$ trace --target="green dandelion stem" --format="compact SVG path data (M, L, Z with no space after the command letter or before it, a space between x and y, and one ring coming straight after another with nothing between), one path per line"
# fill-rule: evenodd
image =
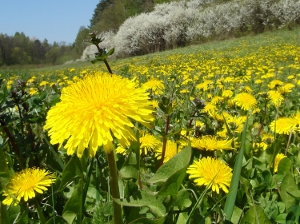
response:
M118 183L117 169L116 164L114 152L114 150L111 150L107 155L109 168L110 174L110 182L111 194L114 199L120 199L120 195ZM123 223L122 218L122 210L121 205L120 205L114 201L113 200L114 216L114 223L117 224L121 224Z
M248 116L245 123L242 134L241 147L237 156L233 171L233 174L229 190L230 193L229 193L225 203L224 212L226 216L226 220L230 221L232 216L235 204L237 194L238 190L239 181L242 165L243 156L245 148L246 138L246 134L248 122Z

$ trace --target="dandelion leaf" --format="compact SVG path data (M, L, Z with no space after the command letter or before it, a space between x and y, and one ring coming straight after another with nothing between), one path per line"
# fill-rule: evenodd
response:
M257 206L251 206L249 210L248 210L243 218L242 217L241 224L271 224L271 222L266 215L261 207Z
M292 205L295 205L296 201L296 199L292 196L291 196L290 192L294 192L298 190L298 188L296 184L293 176L291 173L287 173L283 178L281 186L281 198L286 207L287 211Z
M59 190L63 190L64 187L69 183L77 176L82 176L83 174L82 168L79 158L75 156L73 156L69 161L65 167L62 174L61 184L60 185Z
M183 150L177 154L173 157L167 162L162 165L150 180L148 180L148 183L152 184L161 182L165 182L173 175L177 172L181 170L186 169L189 164L191 157L192 151L190 146L188 146Z

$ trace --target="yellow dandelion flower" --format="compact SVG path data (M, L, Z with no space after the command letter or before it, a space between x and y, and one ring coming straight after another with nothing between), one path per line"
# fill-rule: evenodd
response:
M29 79L28 79L26 84L29 85L31 83L32 83L37 79L35 78L37 77L33 76Z
M181 93L183 94L184 93L189 93L190 91L186 89L184 89L179 92Z
M205 123L201 122L203 121L197 120L196 119L195 126L201 128L199 129L205 128Z
M207 113L209 113L213 111L216 111L217 109L216 105L215 105L211 103L206 103L205 107L202 109L202 112Z
M149 122L154 120L153 113L153 109L146 93L141 89L136 87L134 83L127 79L120 76L99 72L94 75L89 76L67 87L63 88L60 102L50 109L47 115L45 128L48 132L51 139L51 144L60 144L61 147L66 140L64 147L67 151L67 155L73 155L77 150L77 156L81 157L85 148L89 148L90 156L95 156L98 146L102 146L107 154L112 150L113 135L124 147L129 145L131 141L136 139L132 129L133 125L130 119L135 120L145 125L149 125Z
M233 92L230 90L225 90L222 92L222 96L225 97L229 98L233 96Z
M202 150L212 151L216 150L220 150L233 149L231 145L232 141L233 140L218 140L216 136L212 136L208 135L200 138L193 138L191 142L192 147Z
M36 88L30 88L29 90L29 94L32 95L36 94L38 91Z
M240 93L235 96L234 101L236 104L244 110L254 109L257 103L257 102L254 96L251 94L244 92L242 93Z
M10 89L11 88L13 83L14 83L14 80L11 80L11 79L7 81L6 85L7 89Z
M271 122L270 127L271 131L280 134L284 134L289 135L291 131L292 132L293 132L298 129L297 128L298 123L297 120L296 120L292 118L282 117L283 118L278 118L278 119Z
M226 121L228 126L231 131L237 133L241 133L245 122L246 120L246 116L231 116L229 115L225 117ZM223 126L224 132L225 130L227 134L227 128L225 124Z
M218 104L218 103L223 101L223 97L218 96L214 96L211 100L211 103L214 105Z
M253 92L252 88L249 86L245 86L244 89L244 91L249 93Z
M277 88L277 90L280 94L284 94L292 92L292 89L296 86L290 83L288 83L283 86Z
M274 173L277 173L278 169L279 162L284 158L286 158L286 156L284 154L280 153L278 153L275 158L274 165Z
M270 133L266 133L262 135L262 138L261 147L265 150L271 145L274 140L274 135Z
M153 100L151 101L152 105L153 108L158 108L159 106L159 102L156 100Z
M277 89L276 88L283 85L285 83L280 80L273 80L269 83L268 87L271 89L275 89L273 88Z
M47 81L43 81L38 85L43 86L45 86L49 83Z
M160 145L161 147L161 141L159 141L154 135L148 134L143 135L145 136L140 137L140 144L141 142L140 148L141 150L145 150L147 155L147 152L153 150L157 149Z
M51 173L46 170L37 168L27 168L18 173L16 173L13 177L5 190L4 189L3 195L7 197L1 202L6 205L13 205L11 204L17 205L21 200L23 198L25 202L29 199L34 198L36 193L42 194L48 188L55 180L55 175Z
M269 93L268 94L269 98L276 107L280 105L284 98L283 97L278 91L271 90L267 92Z
M230 184L232 177L232 169L222 161L220 160L209 157L204 158L197 160L199 161L194 161L194 163L187 168L187 173L190 174L189 178L194 180L194 182L199 186L203 186L201 185L207 186L211 185L212 190L219 194L220 192L219 188L220 188L226 193L228 193L228 188Z
M117 154L126 155L127 150L121 145L119 143L117 147L115 150Z
M146 90L150 89L154 92L158 94L161 94L164 89L164 83L162 81L155 78L152 78L146 82L142 85L142 89L143 88Z
M170 140L168 140L166 146L166 148L164 160L163 162L165 163L182 150L180 147L178 147L177 143ZM157 158L157 159L161 159L162 153L162 147L155 149L156 152Z

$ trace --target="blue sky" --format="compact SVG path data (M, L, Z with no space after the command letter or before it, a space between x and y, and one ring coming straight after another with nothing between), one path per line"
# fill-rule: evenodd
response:
M81 0L0 0L0 33L12 36L17 32L24 32L25 35L31 38L36 38L42 41L46 38L51 45L55 41L59 43L63 41L67 44L74 42L81 25L86 27L90 25L90 19L91 19L95 9L100 0L89 0L85 1Z

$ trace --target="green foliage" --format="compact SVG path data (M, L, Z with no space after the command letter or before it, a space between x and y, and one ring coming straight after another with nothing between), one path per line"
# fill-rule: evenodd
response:
M101 0L97 5L94 11L94 13L90 22L90 27L91 31L96 31L100 33L106 31L112 30L117 31L121 24L128 18L135 15L139 14L143 12L147 12L152 11L154 5L152 0L134 0L136 1L128 0Z
M81 41L83 35L80 31L77 36L78 36L77 45L74 46L63 43L57 43L49 44L46 38L42 43L40 40L32 40L22 32L23 33L16 32L14 36L9 36L5 34L0 34L0 66L32 65L59 64L78 58L82 52L82 47L78 46L78 42Z

